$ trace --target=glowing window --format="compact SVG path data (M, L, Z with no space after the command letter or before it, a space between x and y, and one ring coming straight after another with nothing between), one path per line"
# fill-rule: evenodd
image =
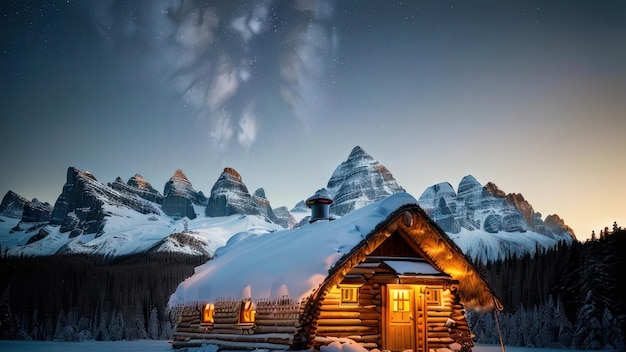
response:
M214 304L206 304L203 309L201 323L201 325L212 325L214 322L214 314L215 310L214 308Z
M392 298L393 302L393 312L410 312L410 290L392 290L393 296Z
M238 324L242 325L249 324L253 324L255 321L255 317L256 313L254 303L249 300L245 301L242 301L240 306L238 320Z
M344 304L357 304L358 302L358 296L359 288L357 287L342 287L341 290L341 303Z

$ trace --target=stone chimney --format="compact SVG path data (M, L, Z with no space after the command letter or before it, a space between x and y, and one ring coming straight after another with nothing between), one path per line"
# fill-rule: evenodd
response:
M316 221L323 220L334 220L330 217L329 210L330 206L333 202L328 192L325 188L321 188L323 189L318 190L314 195L307 199L305 203L311 210L311 216L309 222L312 223Z

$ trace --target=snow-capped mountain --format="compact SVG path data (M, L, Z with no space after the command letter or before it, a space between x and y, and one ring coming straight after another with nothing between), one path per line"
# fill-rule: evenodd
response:
M100 235L104 233L104 227L107 217L110 217L110 210L106 209L106 205L128 208L140 214L158 214L162 213L157 205L132 194L123 193L101 183L89 172L70 167L67 172L66 182L63 187L62 193L56 201L50 222L51 225L60 225L61 231L66 232L76 230L74 236L82 233Z
M151 202L163 205L163 197L157 190L153 188L151 184L139 174L137 174L131 177L126 184L121 177L117 177L113 183L108 183L108 186L113 188L121 192L135 194Z
M22 197L16 193L12 191L8 191L6 195L4 196L0 205L0 215L12 218L20 219L22 217L24 206L28 201L27 199Z
M296 222L292 215L289 213L286 207L272 208L263 188L259 188L251 195L240 174L234 168L225 168L212 188L205 212L205 216L214 217L226 216L235 214L258 215L272 222L280 225L286 228L292 228Z
M163 197L138 173L126 183L120 178L109 184L100 183L91 173L69 167L65 185L53 208L34 199L30 202L9 190L0 204L0 247L13 255L49 255L57 253L85 253L111 256L154 251L169 251L213 255L216 248L224 244L230 236L240 232L266 233L306 225L310 210L302 201L289 211L286 207L272 208L262 188L250 194L240 174L232 168L225 168L212 188L209 199L195 189L180 169L165 185ZM418 199L419 205L426 210L436 223L470 256L479 261L500 258L513 253L519 254L553 246L560 241L574 241L573 231L555 214L543 219L520 194L506 194L491 182L483 186L472 176L463 177L456 191L447 181L427 188ZM346 161L342 162L331 175L325 189L334 201L330 213L337 217L393 194L405 191L397 183L388 169L359 147L354 147Z
M333 215L342 216L361 207L381 199L385 198L394 193L404 192L403 188L399 186L389 170L366 152L361 147L357 146L353 148L346 161L342 162L335 170L328 181L326 188L334 202L331 206L330 211Z
M26 226L17 219L7 218L0 222L0 242L3 253L6 249L8 255L24 255L28 256L66 254L86 254L112 257L151 252L176 252L194 255L214 255L216 249L225 245L228 239L234 234L242 232L254 234L260 234L282 230L281 226L272 224L257 216L235 215L214 218L200 217L192 220L186 219L174 219L164 214L142 214L127 207L105 203L102 207L107 216L100 235L83 233L72 231L64 231L61 226L45 226L32 229Z
M104 184L98 181L93 174L70 167L67 172L66 184L53 209L49 204L39 202L35 199L29 202L13 192L8 192L3 199L3 211L0 217L0 245L11 255L49 255L65 253L95 254L108 257L158 251L179 252L195 255L202 254L212 256L217 248L225 244L230 236L238 232L255 233L273 232L284 228L268 218L279 220L273 213L262 189L258 190L253 197L246 193L253 211L247 214L237 211L217 217L196 216L205 212L205 206L196 204L203 201L203 193L196 191L181 170L177 170L172 178L165 185L166 197L161 196L144 178L137 174L126 185L119 176L113 183ZM287 213L285 219L290 219Z
M256 202L250 194L247 187L244 183L241 176L235 169L227 167L223 171L213 186L210 195L205 212L205 216L214 217L225 216L237 214L259 215L260 212Z
M478 261L494 259L515 253L520 254L532 252L537 248L549 248L561 241L571 242L575 239L573 231L556 215L548 216L544 222L541 217L524 198L521 194L506 194L492 183L482 186L473 176L469 175L462 179L456 191L447 181L428 187L419 198L418 203L440 227L461 247L466 254Z
M203 193L196 191L182 170L178 169L170 179L164 186L164 196L162 209L167 215L178 218L188 217L189 219L193 219L197 216L192 205L207 206L207 200Z

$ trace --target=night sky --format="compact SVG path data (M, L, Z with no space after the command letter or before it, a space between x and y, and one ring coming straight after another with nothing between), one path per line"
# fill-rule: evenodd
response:
M614 222L626 224L626 1L241 1L1 1L0 6L0 166L0 194L12 190L29 199L34 198L54 204L63 187L67 166L90 171L103 183L141 173L159 192L176 169L182 169L195 188L207 194L225 166L237 169L251 192L262 186L273 206L292 206L325 185L337 165L346 159L352 148L358 144L390 170L400 185L417 198L431 184L448 181L456 188L462 177L471 173L483 184L492 181L507 193L521 193L543 216L558 213L582 240Z

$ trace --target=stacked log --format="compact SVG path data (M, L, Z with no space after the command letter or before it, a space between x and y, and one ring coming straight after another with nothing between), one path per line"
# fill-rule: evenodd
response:
M240 305L241 305L241 300L221 299L215 303L215 308L213 329L211 332L215 334L232 334L236 335L244 332L242 328L237 325Z
M260 300L255 302L256 310L255 324L238 324L238 318L241 301L228 299L218 300L215 304L214 323L209 326L200 325L203 305L195 305L183 307L174 336L173 347L181 347L194 346L206 343L219 345L223 349L248 349L252 342L256 348L287 349L292 345L299 326L299 319L302 309L301 305L285 297L279 300Z
M178 323L175 331L173 335L173 341L187 341L191 338L186 334L196 334L201 332L200 328L201 322L201 312L202 314L201 306L197 305L192 305L179 308L177 313L178 317Z
M427 318L427 326L428 336L427 334L428 347L432 349L442 348L446 348L452 343L456 342L462 345L464 351L469 351L473 345L467 322L465 318L465 311L456 294L456 287L449 289L441 289L441 300L440 305L428 305Z
M465 314L465 310L457 294L453 294L456 292L456 287L451 288L452 294L451 305L453 310L451 318L455 321L455 325L451 328L451 337L462 346L462 352L470 352L474 344L472 340L473 335L471 333Z
M315 342L309 347L318 348L328 338L347 338L352 340L367 349L380 349L382 345L382 333L381 328L382 314L382 294L380 285L367 282L359 289L358 302L353 304L341 303L341 288L336 286L332 288L320 299L320 304L314 315L318 318L310 323L310 339Z
M285 297L279 300L261 300L256 302L257 310L255 322L256 322L255 333L285 333L296 334L300 325L299 321L301 309L301 305Z

